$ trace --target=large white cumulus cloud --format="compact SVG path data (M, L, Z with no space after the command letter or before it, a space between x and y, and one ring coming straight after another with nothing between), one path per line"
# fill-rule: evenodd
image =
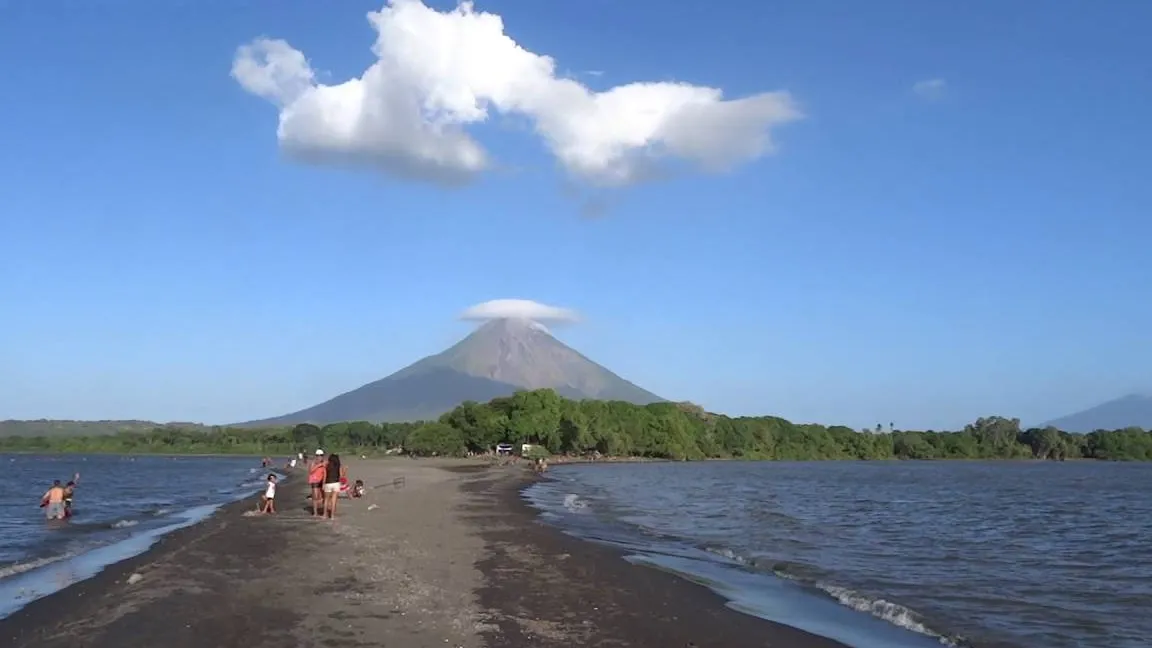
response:
M505 34L501 16L476 10L469 1L450 11L439 12L416 0L390 0L380 11L367 14L378 35L372 49L377 59L361 76L335 85L319 83L305 55L281 40L258 39L237 49L231 74L245 90L273 102L279 109L278 139L285 152L309 161L374 166L391 175L449 184L466 181L493 164L488 154L467 132L465 127L486 121L492 112L525 116L564 169L576 179L597 186L621 186L647 178L669 160L686 161L706 170L721 171L772 152L771 128L802 117L790 95L780 90L726 101L720 89L668 82L636 82L596 93L575 80L558 77L553 59L526 50Z

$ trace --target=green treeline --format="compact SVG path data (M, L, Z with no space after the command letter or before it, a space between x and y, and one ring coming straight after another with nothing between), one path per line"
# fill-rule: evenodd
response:
M329 450L373 455L399 448L413 455L458 455L489 452L499 443L536 443L554 454L624 456L676 459L734 458L778 460L889 459L1062 459L1152 460L1152 432L1134 428L1072 435L1050 427L1021 430L1018 418L984 417L958 431L858 431L847 427L792 423L777 417L730 417L708 413L691 403L660 403L640 406L618 401L567 400L551 390L523 391L485 403L466 402L436 421L379 424L358 422L257 429L164 426L147 431L133 430L98 436L13 436L0 438L0 451L41 452L145 453L169 454L208 453L287 455L319 446Z

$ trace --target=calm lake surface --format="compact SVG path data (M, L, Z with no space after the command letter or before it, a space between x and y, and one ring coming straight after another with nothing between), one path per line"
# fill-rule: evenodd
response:
M145 551L162 535L203 520L223 504L250 496L261 488L268 474L256 458L143 457L56 455L55 456L0 455L0 619L27 603L98 572L102 567ZM55 478L65 482L78 472L82 475L74 499L74 516L67 522L47 522L38 502Z
M546 520L578 536L623 547L632 561L670 570L713 587L738 609L839 640L857 648L924 648L943 644L986 648L1148 648L1152 639L1152 465L1093 462L954 462L714 462L559 466L524 493Z

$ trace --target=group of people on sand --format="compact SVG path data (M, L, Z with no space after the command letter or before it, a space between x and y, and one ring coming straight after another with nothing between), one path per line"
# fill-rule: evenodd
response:
M80 476L77 472L72 479L63 485L59 479L54 480L53 484L44 494L41 499L40 507L45 509L45 515L48 520L64 520L71 517L74 491L79 482Z
M338 454L328 454L318 448L306 466L303 452L287 462L286 468L291 469L299 467L306 468L312 506L312 516L335 519L338 499L342 497L361 498L364 494L365 487L362 480L357 480L350 487L347 468L342 462ZM278 480L274 474L269 474L265 491L262 496L258 512L270 514L275 513L275 494Z
M347 492L348 488L347 467L342 464L340 456L334 453L329 455L321 449L317 449L308 467L308 481L312 502L313 516L334 519L336 511L338 499L342 492Z

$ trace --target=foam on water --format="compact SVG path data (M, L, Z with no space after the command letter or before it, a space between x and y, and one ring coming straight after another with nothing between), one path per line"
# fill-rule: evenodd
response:
M729 606L744 613L839 641L855 648L930 648L939 644L931 638L915 633L876 617L862 615L828 598L814 595L809 590L789 581L743 570L734 565L726 566L705 558L692 558L664 553L628 554L625 559L633 563L661 569L708 587L728 601Z
M921 615L908 607L877 597L872 597L848 588L825 582L814 577L802 566L787 563L775 562L762 563L756 559L743 556L728 548L706 547L705 551L732 561L751 571L769 572L778 577L795 583L801 586L824 593L842 605L859 612L863 612L901 628L936 639L941 644L955 648L963 648L968 645L962 637L949 635L930 627Z
M49 556L11 564L0 567L0 580L15 576L31 570L37 569L68 558L73 554L60 554L62 555Z
M573 513L585 511L588 506L588 502L579 498L579 496L575 494L568 494L564 496L563 505L566 510Z
M865 612L895 625L918 633L937 638L944 645L956 647L961 646L962 639L946 636L928 627L919 614L908 608L881 598L872 598L847 588L817 582L816 586L827 593L842 604L858 611Z

